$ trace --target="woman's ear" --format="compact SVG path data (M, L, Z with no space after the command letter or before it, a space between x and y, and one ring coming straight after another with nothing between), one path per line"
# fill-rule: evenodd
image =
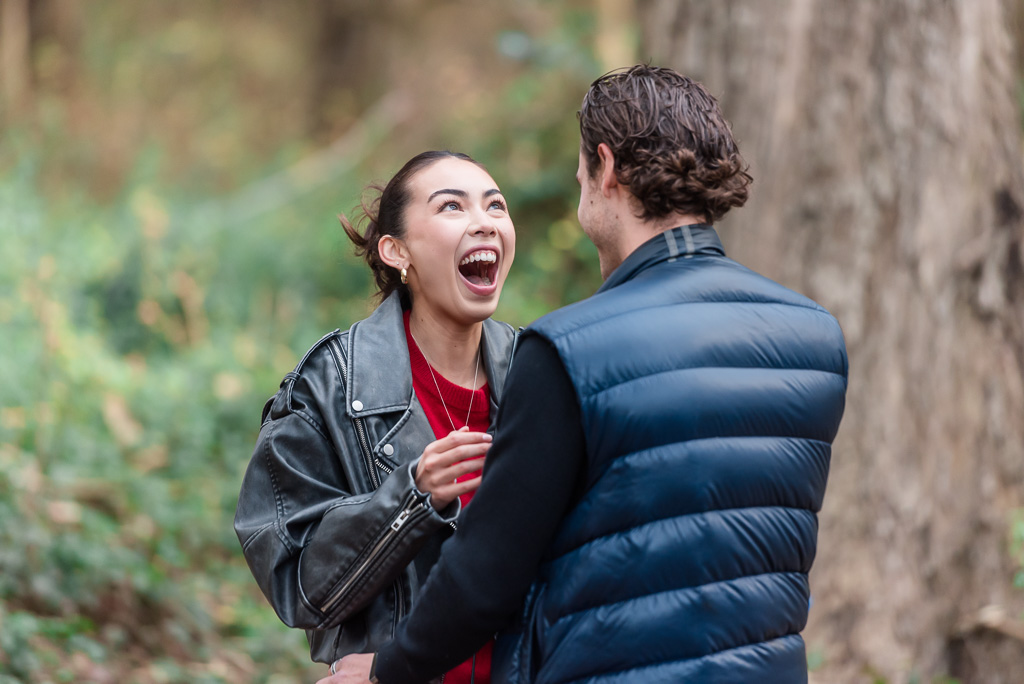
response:
M378 250L382 261L386 264L397 269L407 268L409 264L409 256L404 242L400 239L390 235L384 235L378 241Z

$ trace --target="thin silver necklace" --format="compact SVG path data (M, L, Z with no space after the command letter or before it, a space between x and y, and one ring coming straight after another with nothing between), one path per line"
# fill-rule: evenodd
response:
M431 364L423 351L423 348L412 334L410 329L410 335L427 363L429 371L436 388L443 407L454 431L458 430L457 429L451 415L445 402ZM476 391L476 385L480 361L480 348L478 347L475 366L471 398L464 423L467 427Z

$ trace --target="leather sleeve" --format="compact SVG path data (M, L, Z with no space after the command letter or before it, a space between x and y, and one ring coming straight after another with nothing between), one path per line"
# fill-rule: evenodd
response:
M264 413L264 423L241 487L234 525L247 562L259 586L283 622L292 627L320 629L336 626L358 612L396 579L426 541L458 514L457 504L437 513L414 487L412 463L398 468L374 491L368 491L360 472L363 467L354 438L332 437L322 416L344 390L340 380L329 375L335 366L322 356L312 358L299 374L288 374ZM346 417L334 421L352 428Z

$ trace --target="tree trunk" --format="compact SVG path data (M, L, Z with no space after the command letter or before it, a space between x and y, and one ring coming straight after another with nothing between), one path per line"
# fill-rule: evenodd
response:
M375 77L379 79L379 69L366 68L368 56L376 54L373 46L381 40L380 18L389 16L383 7L367 0L324 0L314 5L310 17L314 24L315 41L312 47L310 63L312 68L308 132L315 139L326 141L335 139L357 120L363 109L386 91L386 84L370 88ZM365 101L361 101L359 94L370 91Z
M814 603L806 636L816 682L862 681L876 675L897 683L948 675L966 682L1018 682L1024 673L1024 641L1020 636L1024 592L1011 586L1017 565L1009 551L1009 524L1024 502L1024 179L1013 45L1005 24L1010 8L998 0L774 0L638 0L644 58L669 65L705 83L719 97L756 179L751 201L724 221L722 233L730 256L820 301L837 316L847 336L851 371L846 415L836 444L812 584Z
M603 70L607 71L635 61L635 50L633 32L630 20L635 13L634 0L597 0L594 7L596 18L596 24L593 42L595 54Z
M27 0L0 0L0 79L3 83L3 97L9 110L17 112L24 108L31 81L29 4Z

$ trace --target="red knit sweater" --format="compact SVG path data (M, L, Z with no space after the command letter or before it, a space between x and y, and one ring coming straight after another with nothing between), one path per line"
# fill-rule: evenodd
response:
M410 313L406 311L404 316L405 330L411 365L414 392L437 439L447 436L452 431L466 425L466 416L469 411L468 427L473 431L486 432L490 425L489 412L489 390L486 382L481 388L474 390L451 383L430 366L411 335L409 324ZM478 651L475 657L468 660L447 673L444 679L445 684L490 684L492 640ZM464 508L473 499L474 491L459 496ZM480 470L462 476L457 480L461 481L480 476Z

